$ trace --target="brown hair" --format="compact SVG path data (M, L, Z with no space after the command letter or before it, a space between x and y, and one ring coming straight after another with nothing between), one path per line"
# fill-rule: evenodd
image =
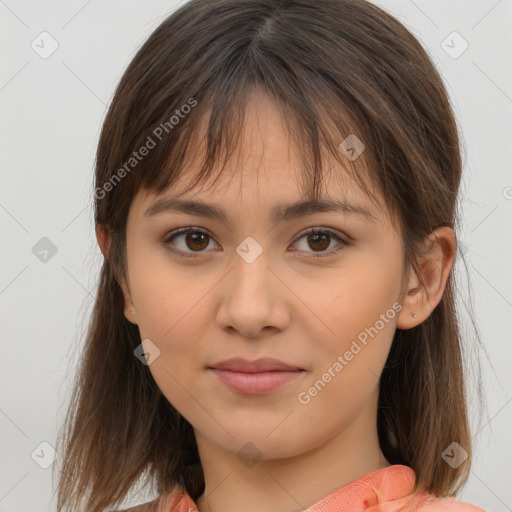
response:
M257 88L267 93L281 110L288 130L303 155L305 191L315 198L323 179L322 151L327 150L351 174L363 191L376 200L364 177L381 192L403 240L404 272L410 265L421 275L416 259L421 253L425 238L438 226L456 227L462 164L457 126L442 79L423 47L404 25L378 7L364 0L191 0L176 10L158 26L134 57L120 80L102 128L95 160L95 224L104 226L112 236L109 253L103 263L95 302L66 419L59 437L62 465L58 487L58 512L65 507L91 512L98 512L121 502L135 482L144 474L162 496L181 484L194 500L204 491L204 480L192 427L162 394L148 370L133 354L141 342L139 329L125 318L121 283L126 273L125 230L131 201L141 186L160 193L176 181L197 144L198 121L208 118L206 158L191 187L208 178L223 154L227 159L237 145L248 97ZM450 272L441 301L426 320L410 330L397 330L381 377L377 427L381 449L390 463L410 466L416 473L415 491L425 490L438 496L454 496L468 478L472 456L460 323L455 302L454 272ZM454 440L468 452L468 458L459 468L451 468L440 455ZM367 147L358 160L347 159L338 146L350 134L355 134Z

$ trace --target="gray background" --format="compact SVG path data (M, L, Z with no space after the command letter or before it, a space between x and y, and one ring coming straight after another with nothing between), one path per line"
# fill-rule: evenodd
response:
M92 205L92 181L94 154L103 117L119 78L135 52L159 23L179 5L172 1L72 0L68 2L0 0L0 116L1 164L0 219L2 237L0 275L0 330L3 356L0 360L0 512L41 512L55 509L51 473L52 449L65 409L78 351L89 315L101 258L94 236ZM458 497L492 511L512 510L511 462L512 392L512 343L509 327L512 311L512 176L509 153L512 139L512 0L395 0L376 2L401 20L425 45L444 77L455 109L466 150L462 193L463 223L460 240L471 273L472 291L466 291L463 268L458 269L464 301L471 293L486 354L472 349L481 361L487 405L479 421L477 407L472 407L475 457L469 482ZM43 59L40 52L51 49L52 39L58 42L57 51ZM133 498L128 504L142 502L153 497L151 492ZM468 326L468 346L475 345ZM461 55L465 39L469 46Z

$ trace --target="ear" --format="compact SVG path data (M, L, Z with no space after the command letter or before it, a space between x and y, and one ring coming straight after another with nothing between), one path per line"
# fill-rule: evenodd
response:
M107 260L109 256L110 244L110 233L107 229L103 224L96 224L96 236L98 244L103 255Z
M131 298L130 286L128 285L123 278L120 283L124 298L124 312L126 319L137 326L136 315L136 311ZM102 253L107 261L109 258L111 236L109 231L101 224L96 224L96 237Z
M403 307L398 317L397 328L405 330L419 325L431 314L442 298L448 277L452 268L457 246L456 236L454 230L447 226L443 226L433 231L425 241L427 251L418 258L418 263L424 283L424 287L415 270L411 268L405 295L403 299Z

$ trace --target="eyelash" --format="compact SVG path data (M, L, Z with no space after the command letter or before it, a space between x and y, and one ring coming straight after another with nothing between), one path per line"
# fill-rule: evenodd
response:
M203 251L196 253L189 253L179 250L171 249L170 246L173 239L179 235L191 233L200 233L205 235L211 239L214 239L209 234L201 229L192 227L188 227L184 228L179 228L173 231L166 236L163 241L163 245L173 253L181 257L201 257L200 255ZM297 241L308 235L321 234L328 234L333 238L340 242L341 247L324 253L314 254L310 257L317 258L321 258L330 256L336 254L345 247L350 245L350 243L342 238L330 229L320 228L309 228L296 239Z

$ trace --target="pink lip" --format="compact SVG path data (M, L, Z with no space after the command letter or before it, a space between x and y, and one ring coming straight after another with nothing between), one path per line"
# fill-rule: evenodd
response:
M294 366L289 365L279 360L272 358L261 358L255 361L251 361L241 358L233 358L219 362L208 368L215 373L222 382L231 388L239 392L247 394L264 394L280 387L291 381L301 375L306 373L304 369Z
M210 367L211 368L243 372L249 373L273 371L277 370L282 371L290 371L303 370L299 367L289 365L277 359L265 357L252 361L247 360L242 358L236 357L215 364Z
M258 372L242 372L213 368L209 370L214 372L224 384L235 390L242 393L255 395L267 393L280 387L306 372L298 369L294 370L282 371L278 370L274 371Z

